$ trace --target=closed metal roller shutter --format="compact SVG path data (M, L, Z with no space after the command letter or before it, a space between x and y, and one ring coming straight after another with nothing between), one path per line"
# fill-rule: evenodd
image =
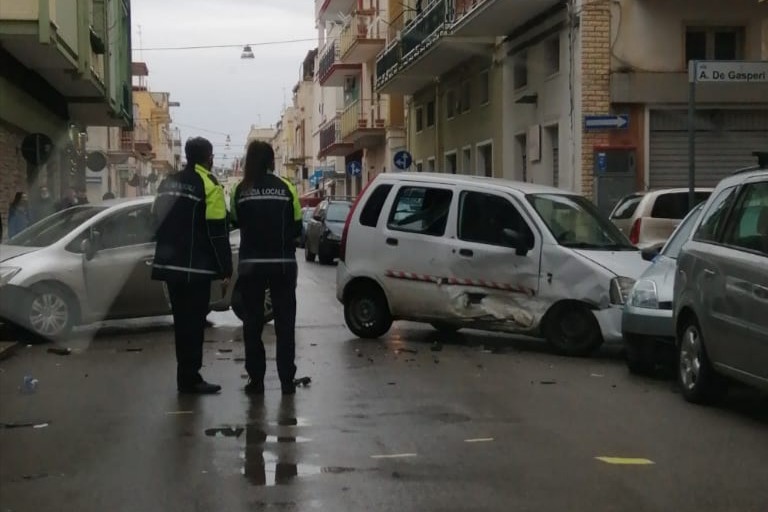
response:
M696 186L707 187L716 185L718 181L729 175L736 169L757 163L751 152L758 150L768 150L768 110L701 110L697 113L696 154ZM650 140L649 183L651 189L681 187L688 186L688 149L687 110L657 110L650 113Z

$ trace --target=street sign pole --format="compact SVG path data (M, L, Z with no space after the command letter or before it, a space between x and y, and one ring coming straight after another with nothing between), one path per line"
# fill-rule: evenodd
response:
M693 209L695 205L695 186L696 164L695 160L696 140L695 122L696 120L696 87L698 67L698 61L691 60L689 63L689 84L688 119L688 146L689 172L688 181L689 189L688 193L689 197L689 210Z

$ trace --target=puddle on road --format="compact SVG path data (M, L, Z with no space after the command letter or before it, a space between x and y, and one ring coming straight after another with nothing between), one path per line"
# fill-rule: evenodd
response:
M305 443L312 440L301 436L269 435L261 429L246 425L244 426L228 426L205 429L204 434L209 437L228 438L240 438L245 432L247 440L247 444L282 443L292 444L299 443Z
M324 474L342 474L356 471L355 468L336 466L324 466L302 463L287 462L277 453L270 451L253 450L247 449L239 454L244 463L239 472L254 486L264 486L268 487L280 485L287 485L293 482L296 478L309 477Z

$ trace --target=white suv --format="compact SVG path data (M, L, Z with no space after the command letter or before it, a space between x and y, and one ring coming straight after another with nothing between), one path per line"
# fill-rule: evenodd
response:
M554 188L503 180L443 174L401 173L379 175L363 192L348 217L343 234L337 276L337 298L344 304L346 324L359 337L374 338L384 335L396 319L430 323L441 331L468 328L543 335L560 353L586 356L606 340L621 340L621 307L635 279L648 265L634 246L586 198Z

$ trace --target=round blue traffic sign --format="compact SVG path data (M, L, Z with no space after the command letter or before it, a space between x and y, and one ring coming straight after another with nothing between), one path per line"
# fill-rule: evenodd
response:
M394 158L394 164L396 168L403 170L409 169L413 162L412 155L408 151L402 150L395 153Z

